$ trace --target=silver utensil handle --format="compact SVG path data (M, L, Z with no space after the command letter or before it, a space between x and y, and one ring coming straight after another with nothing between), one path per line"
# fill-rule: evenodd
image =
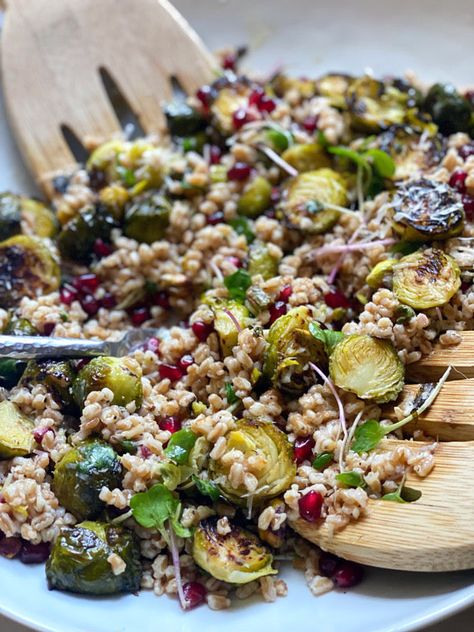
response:
M18 336L0 335L0 358L27 359L52 358L59 358L64 357L73 358L89 356L107 355L111 352L113 343L105 341L95 340L53 337L29 336Z

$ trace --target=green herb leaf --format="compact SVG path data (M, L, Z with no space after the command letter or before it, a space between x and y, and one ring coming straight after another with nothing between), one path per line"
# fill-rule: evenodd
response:
M255 234L251 229L249 220L245 217L239 216L229 222L229 225L234 229L237 234L245 236L248 244L251 244L255 239Z
M132 170L120 165L116 165L116 170L124 184L128 187L133 187L136 183L136 176Z
M382 150L373 148L375 149L369 149L362 155L371 162L376 173L383 178L391 178L395 174L396 168L395 163L389 154Z
M389 493L382 496L382 500L401 503L409 503L417 501L422 495L422 492L419 490L404 486L402 483L396 492Z
M195 475L193 475L192 479L196 486L198 490L202 495L210 497L214 502L218 501L220 497L220 492L217 486L212 481L204 480Z
M368 452L377 446L386 433L384 428L375 419L371 419L358 426L354 435L354 441L352 444L351 449L355 452L359 454L366 452Z
M395 316L397 324L403 324L407 322L417 314L410 306L400 304L395 310L394 316Z
M422 242L414 241L401 240L395 244L390 248L391 252L396 254L399 253L404 256L412 253L416 251L423 245Z
M176 514L170 517L170 522L171 526L178 537L185 538L191 537L192 533L192 530L182 525L179 520L179 516L181 512L181 505L179 505Z
M272 144L274 149L279 152L285 151L293 142L293 137L291 133L287 131L282 128L276 127L272 127L266 131L266 136L268 140Z
M382 496L381 499L387 501L401 503L405 503L406 501L401 498L400 494L400 490L398 490L395 492L388 493Z
M165 528L165 523L170 517L174 515L180 504L178 498L164 485L159 483L151 487L148 491L136 494L130 499L130 506L133 516L138 524L146 528L155 528L162 532Z
M361 474L357 472L352 471L341 473L336 475L336 479L343 487L350 488L365 487L365 482Z
M229 297L243 303L246 297L246 292L251 284L251 278L249 274L246 270L240 269L234 273L224 278L224 284L228 291Z
M236 395L233 387L231 383L227 382L224 386L226 393L226 397L229 404L231 405L239 401L239 399Z
M330 144L326 136L322 130L318 130L317 137L317 141L324 149L328 149L330 145Z
M317 321L312 321L309 325L308 329L312 336L323 343L327 354L330 355L334 349L334 348L344 337L344 333L327 329L322 329L320 325Z
M196 443L197 437L191 430L185 428L178 431L171 435L167 446L164 451L169 458L179 465L186 464L188 460L190 452Z
M319 471L322 471L332 463L334 462L334 457L333 453L329 452L323 452L317 456L314 460L312 464L313 468Z
M368 161L364 156L353 150L347 147L341 146L328 146L328 152L330 153L349 160L366 171L367 172L372 170Z

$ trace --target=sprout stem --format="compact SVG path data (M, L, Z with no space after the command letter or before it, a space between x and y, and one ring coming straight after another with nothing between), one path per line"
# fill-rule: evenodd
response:
M343 431L344 440L347 441L347 428L344 409L342 401L340 398L334 385L330 378L326 376L316 364L310 362L309 366L320 376L330 389L336 401L338 407L340 423Z
M129 518L133 516L133 514L132 510L129 510L129 511L119 516L118 516L110 521L113 524L120 524L125 521Z
M278 166L283 170L289 175L293 177L298 176L298 171L287 162L280 157L274 150L269 147L262 144L258 144L258 149L263 153Z
M363 413L361 410L356 417L347 435L343 440L339 456L339 464L340 472L343 472L344 468L344 460L346 452L348 447L352 441L354 435Z
M373 246L386 246L394 244L395 240L390 238L369 242L362 242L337 245L331 245L323 246L307 254L315 257L320 255L331 254L346 253L354 251L361 251L369 249Z
M177 589L178 596L182 609L185 610L188 608L188 604L184 594L182 581L178 547L177 548L176 538L173 530L171 526L168 526L170 551L172 558L173 565L175 570L175 577Z
M221 309L232 321L236 328L239 333L243 330L240 324L237 319L231 311L225 308Z

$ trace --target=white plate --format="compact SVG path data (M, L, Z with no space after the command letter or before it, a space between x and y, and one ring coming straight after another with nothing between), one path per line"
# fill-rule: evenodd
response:
M249 68L268 73L283 61L291 71L314 74L328 70L344 70L358 72L369 66L377 73L401 73L409 67L428 80L452 80L461 85L472 82L472 67L474 8L470 0L454 0L442 4L435 0L401 0L389 3L378 0L268 0L177 0L176 4L189 19L211 48L248 43L255 48L246 62ZM24 567L20 563L0 559L0 612L36 629L51 632L153 632L160 629L175 632L223 632L256 632L263 627L271 631L313 629L325 632L400 632L423 627L474 602L474 572L433 575L400 573L370 570L366 582L346 594L335 592L316 599L309 594L301 574L287 568L283 576L289 581L289 596L272 605L257 602L224 612L214 612L202 607L183 616L176 602L165 597L158 599L151 594L102 599L93 599L47 591L42 568ZM8 136L3 115L0 111L0 190L11 188L20 191L32 190Z

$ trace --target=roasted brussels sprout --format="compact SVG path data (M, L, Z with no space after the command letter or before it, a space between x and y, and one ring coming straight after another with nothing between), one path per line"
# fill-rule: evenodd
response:
M106 142L98 146L91 154L87 162L86 167L88 171L95 170L107 172L110 180L115 179L117 175L115 170L118 156L125 148L125 143L121 140L115 139Z
M391 201L394 229L407 241L425 241L447 239L462 232L465 216L460 194L447 184L421 178L398 187Z
M459 94L455 87L451 84L443 84L437 83L432 86L425 97L424 108L432 117L434 122L438 125L439 129L442 134L449 135L458 132L468 132L471 121L472 107L467 99Z
M310 309L304 305L290 310L273 323L268 333L267 339L268 343L263 370L265 376L271 380L274 386L289 394L297 394L308 388L314 381L313 375L308 365L310 361L323 366L327 365L327 360L323 344L311 335L308 329L309 324L313 321L313 315Z
M0 240L6 239L21 232L21 220L25 221L33 233L39 237L52 237L56 234L58 226L57 220L53 212L45 205L41 202L37 200L19 196L9 193L0 194Z
M332 106L339 108L344 109L346 105L346 98L347 91L353 79L350 75L335 73L329 73L316 80L316 87L319 94L329 98Z
M63 411L71 411L74 407L74 400L72 394L72 385L75 378L75 374L71 362L67 361L42 360L36 361L31 360L27 365L21 380L21 384L44 384L52 395Z
M172 102L165 106L164 111L170 135L176 137L183 137L190 136L205 129L207 122L199 112L184 102Z
M214 313L214 328L218 335L222 352L224 356L230 355L233 347L237 344L239 330L238 326L242 329L246 327L249 321L249 313L246 307L242 304L233 300L227 300L217 301L215 300L210 302L212 308Z
M242 451L244 458L251 457L256 461L250 470L256 481L255 488L251 491L244 485L234 486L229 477L230 470L233 462L222 457L218 460L210 459L209 470L211 478L218 486L224 496L237 504L246 504L249 498L253 499L254 504L263 502L282 493L290 486L296 471L292 447L286 434L277 428L272 422L242 420L237 422L236 427L225 436L227 440L225 454L230 453L234 450Z
M0 307L5 308L11 307L17 304L21 298L26 297L32 298L42 294L46 294L55 290L59 287L60 279L60 271L57 261L43 241L39 238L21 235L16 235L0 243Z
M122 481L122 467L116 453L110 445L102 441L96 440L89 440L79 444L67 452L54 467L53 490L60 503L79 520L96 518L104 508L106 504L98 497L103 486L113 489L120 486Z
M133 593L139 591L142 571L140 560L140 551L138 541L132 532L122 527L104 523L87 521L73 527L62 529L54 544L49 558L46 564L46 575L49 588L77 593L96 595L104 595L128 592ZM123 572L115 574L110 561L112 555L120 557L126 565Z
M376 289L384 285L385 279L392 274L394 265L398 262L398 260L390 258L377 263L374 267L369 273L366 278L366 282L369 287L373 289Z
M303 78L290 77L279 72L272 80L271 84L273 89L278 96L284 96L288 91L293 90L297 91L301 96L303 98L307 99L315 95L316 91L316 84L314 80Z
M347 188L344 178L332 169L319 169L301 174L292 180L287 188L286 197L282 207L284 215L291 226L308 233L322 233L330 229L338 220L340 212L334 209L325 207L325 205L335 205L343 207L347 204Z
M134 401L138 410L141 405L143 394L141 381L142 373L140 365L134 364L132 369L129 362L126 358L121 358L102 356L93 359L80 370L72 386L73 396L78 406L82 407L88 394L93 391L99 391L104 388L109 388L114 394L113 404L124 406Z
M25 361L18 360L11 358L0 358L0 386L9 389L18 384L18 382L23 374L27 364ZM29 320L12 317L5 328L2 333L7 335L22 336L31 336L38 335L37 329L33 326Z
M390 341L374 338L368 335L358 334L353 334L342 339L335 347L330 356L329 363L329 370L331 378L338 387L354 393L362 399L371 399L378 403L393 401L397 397L404 385L404 367Z
M262 214L271 204L271 196L272 188L270 183L263 176L257 176L249 183L240 197L238 202L237 209L238 213L247 217L255 218Z
M8 193L4 193L0 195L0 242L21 232L21 207L18 196Z
M270 279L277 275L278 269L279 259L271 254L269 247L265 243L258 241L253 242L249 248L248 261L248 271L250 276L261 275L266 280Z
M315 142L310 144L295 144L284 151L281 158L294 167L299 172L305 172L312 171L317 169L331 167L332 163L330 158L323 147Z
M14 403L5 400L0 403L0 458L12 458L16 456L25 456L31 453L35 446L35 442L33 433L34 429L34 424L29 418L22 414Z
M393 290L398 299L403 303L415 309L425 309L443 305L448 302L461 286L460 270L456 261L449 255L437 249L428 249L423 251L418 251L402 258L393 268Z
M246 107L248 103L247 97L250 91L246 87L239 84L221 89L217 95L211 107L211 112L216 122L217 126L223 134L228 134L233 132L233 115L238 109Z
M366 75L353 81L349 86L347 92L347 103L351 114L353 127L358 130L372 132L382 130L391 125L404 123L408 98L407 94L402 92L393 86L386 84Z
M57 243L60 253L64 258L83 263L89 263L93 255L93 246L95 241L99 238L105 241L109 241L112 228L118 226L118 222L109 209L103 206L89 206L84 209L64 226L59 234Z
M5 328L2 333L7 335L20 336L34 336L40 334L36 328L28 319L24 318L20 318L12 317Z
M143 243L150 243L162 239L169 224L169 219L171 208L169 201L161 195L155 192L151 192L144 194L132 202L126 209L125 213L124 234L128 237Z

